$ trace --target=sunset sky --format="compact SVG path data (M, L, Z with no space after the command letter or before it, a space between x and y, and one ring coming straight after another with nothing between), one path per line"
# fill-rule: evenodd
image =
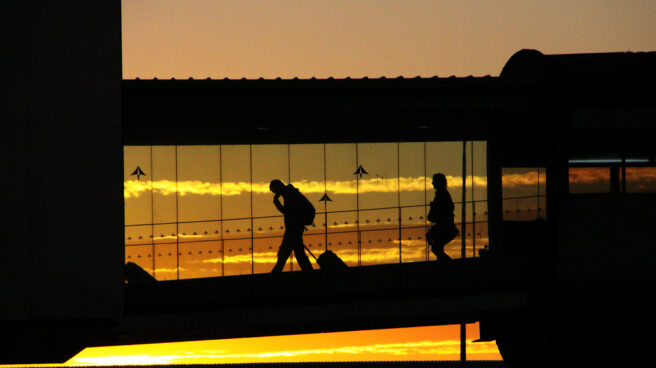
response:
M498 75L511 55L523 48L537 49L545 54L640 51L656 51L656 1L650 0L312 0L122 0L123 79L143 78L267 78L388 77ZM429 326L416 328L209 341L85 349L67 365L266 362L283 361L419 360L442 360L459 359L459 326ZM171 217L170 203L177 196L164 194L172 182L161 177L157 183L149 182L152 171L141 182L128 176L137 165L147 166L135 151L126 160L126 201L145 211L127 213L126 221L132 224L153 223L155 216ZM195 200L206 204L218 201L216 181L201 177L213 173L203 169L196 172L178 173L178 192L186 191L187 202L181 200L179 213L186 214L185 203L199 211ZM494 343L467 345L470 359L501 359ZM347 198L352 187L352 169L350 165L345 175L326 182L327 187ZM426 181L425 171L415 175L399 173L389 176L408 188ZM266 215L273 211L266 188L270 175L255 180L255 190L261 191ZM311 173L290 180L307 180L307 193L316 200L323 192ZM222 177L224 181L236 185L228 189L241 193L240 180L245 175L236 164L230 171L235 178ZM363 191L369 185L385 196L377 178L371 177L363 181ZM478 327L468 326L467 340L477 339ZM449 157L443 163L431 160L430 174L447 164ZM485 187L485 173L473 175L478 187ZM155 210L147 195L159 196L161 207ZM651 169L649 183L635 184L656 186L656 173ZM581 170L572 174L584 181L589 171ZM171 225L163 225L151 232L170 232ZM525 175L506 177L522 185ZM249 217L239 215L240 206L234 206L234 218ZM459 200L455 184L453 200ZM159 186L150 193L149 185Z
M656 3L652 0L438 0L123 0L123 78L225 78L291 78L362 77L498 75L510 55L523 48L533 48L547 54L656 50Z

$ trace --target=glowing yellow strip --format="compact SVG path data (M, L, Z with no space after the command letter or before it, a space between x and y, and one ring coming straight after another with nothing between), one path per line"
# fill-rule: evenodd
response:
M270 193L269 183L257 182L251 184L247 182L229 182L219 183L196 181L177 181L167 180L149 181L129 180L124 182L124 198L135 198L151 190L155 193L163 195L170 195L175 194L177 189L178 195L183 196L190 194L198 195L227 196L234 196L250 192L263 194ZM310 181L304 180L291 183L303 193L324 193L324 191L334 194L379 193L394 193L398 191L414 191L421 192L431 187L430 183L432 178L420 177L412 177L390 178L385 179L377 178L359 179L361 180L327 181L324 186L324 181ZM487 184L486 177L474 176L473 181L475 186L484 188ZM461 178L447 175L447 181L453 183L461 183ZM467 185L471 184L472 178L468 176Z

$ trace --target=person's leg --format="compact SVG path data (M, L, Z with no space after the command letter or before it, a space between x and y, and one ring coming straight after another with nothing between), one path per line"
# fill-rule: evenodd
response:
M434 253L438 260L449 260L452 258L447 254L445 253L444 248L446 244L453 238L449 234L444 231L438 231L433 232L433 239L428 242L432 244L431 249L433 253Z
M312 265L308 257L305 252L305 248L303 244L303 237L304 227L300 227L302 228L290 230L290 242L293 246L294 253L298 264L303 271L309 271L313 270Z
M277 261L274 267L271 272L274 273L282 272L286 262L291 253L293 249L290 243L289 238L286 231L282 241L282 242L277 253Z

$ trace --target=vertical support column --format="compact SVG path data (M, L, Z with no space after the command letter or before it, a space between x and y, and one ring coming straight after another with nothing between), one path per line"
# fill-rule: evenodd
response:
M462 195L461 218L461 258L466 258L466 188L466 141L463 141L462 160ZM466 324L462 323L460 325L460 361L466 361Z

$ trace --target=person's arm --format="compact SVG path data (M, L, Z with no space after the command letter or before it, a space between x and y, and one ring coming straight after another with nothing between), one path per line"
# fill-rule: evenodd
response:
M273 202L277 209L283 214L285 214L285 208L281 203L279 199L280 195L281 194L276 194L274 197L274 198Z

